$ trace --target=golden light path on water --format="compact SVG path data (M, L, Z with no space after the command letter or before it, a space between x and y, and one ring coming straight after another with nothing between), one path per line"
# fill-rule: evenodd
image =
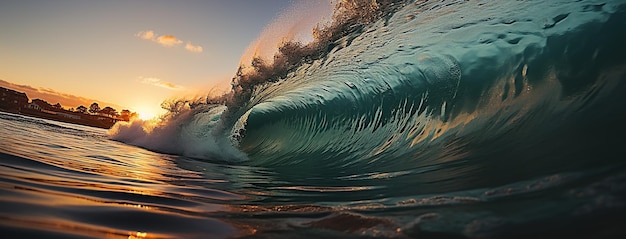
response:
M201 168L195 170L180 168L180 162L194 160L151 152L140 148L108 140L105 130L31 118L23 119L37 124L31 125L11 122L3 128L4 139L0 147L3 154L0 175L5 180L0 183L0 190L8 192L0 200L3 208L15 212L10 214L0 213L0 225L32 231L32 225L37 225L36 231L44 231L48 233L68 233L72 235L103 238L163 238L198 237L198 232L187 232L189 226L210 235L215 229L210 227L221 228L215 237L223 237L236 231L231 225L206 216L230 210L224 201L241 200L242 196L208 186L227 182L219 174L211 178L203 174ZM56 141L62 138L63 142Z

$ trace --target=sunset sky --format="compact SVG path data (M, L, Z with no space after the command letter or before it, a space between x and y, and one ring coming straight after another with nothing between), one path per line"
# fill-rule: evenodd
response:
M61 96L62 104L65 108L75 107L74 102L95 100L103 106L109 104L149 115L157 113L160 104L164 99L205 94L215 87L228 87L244 53L269 28L292 32L294 27L309 34L312 23L299 23L304 15L325 16L330 12L330 0L311 1L266 0L163 1L149 0L135 1L45 0L0 1L0 86L34 90L43 93ZM31 99L39 97L27 92Z

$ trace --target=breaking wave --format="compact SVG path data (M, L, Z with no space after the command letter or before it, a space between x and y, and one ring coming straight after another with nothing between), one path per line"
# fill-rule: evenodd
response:
M256 166L342 168L358 174L375 170L400 173L433 165L445 166L467 160L507 160L511 168L524 165L550 172L543 159L550 158L550 164L563 164L574 156L610 153L615 143L605 138L610 126L623 130L620 121L626 118L625 105L626 48L622 46L626 39L626 4L616 1L545 2L541 1L342 1L335 10L343 13L350 11L361 18L340 18L335 14L333 24L316 28L314 43L284 42L273 59L255 58L250 66L242 66L234 78L232 91L220 97L211 97L196 102L180 101L158 122L149 123L139 121L115 126L110 133L112 139L157 151L208 160L242 161ZM573 167L588 165L583 162L569 164ZM587 142L592 138L604 143Z

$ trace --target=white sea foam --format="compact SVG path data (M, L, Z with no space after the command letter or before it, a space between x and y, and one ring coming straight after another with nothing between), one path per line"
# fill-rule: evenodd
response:
M242 161L247 159L246 154L233 147L229 139L230 132L224 131L219 118L226 108L225 106L202 106L194 109L185 109L179 112L173 112L165 116L159 121L152 121L134 120L128 123L123 122L115 125L109 132L111 139L138 146L159 152L186 156L196 158L213 160Z

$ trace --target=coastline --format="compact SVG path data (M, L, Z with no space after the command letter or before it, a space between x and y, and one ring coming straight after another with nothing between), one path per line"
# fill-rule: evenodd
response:
M112 118L93 115L89 115L85 114L81 115L81 118L75 119L64 117L63 115L53 114L31 109L26 108L19 110L9 110L0 108L0 112L10 113L44 119L67 123L93 127L105 129L109 129L118 121Z
M101 110L99 106L95 101L89 108L82 105L78 106L75 111L74 108L66 109L62 107L60 103L51 104L44 100L40 99L34 99L31 101L25 93L13 90L8 88L0 87L0 112L4 112L61 122L106 129L110 129L117 121L129 121L131 117L135 117L137 113L133 113L128 110L122 110L120 115L115 109L108 106Z

